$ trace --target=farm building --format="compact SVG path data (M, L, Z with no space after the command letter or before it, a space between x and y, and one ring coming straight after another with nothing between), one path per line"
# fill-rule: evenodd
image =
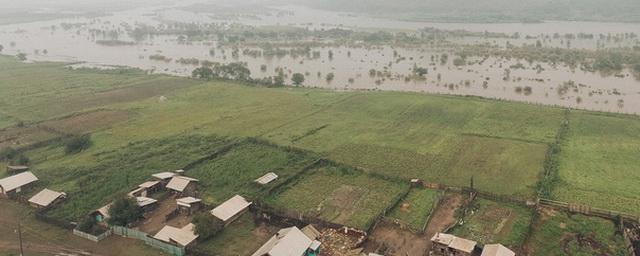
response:
M32 183L39 180L33 173L29 172L24 172L0 180L0 191L4 197L12 197L22 192L23 188Z
M190 195L195 195L196 189L196 182L198 182L198 180L196 179L183 176L173 176L169 182L166 186L166 188L171 190L181 195L189 196Z
M515 256L515 253L508 248L500 244L490 244L484 246L481 256Z
M28 171L29 169L29 167L27 166L21 166L23 165L15 166L9 165L7 166L6 167L6 171L7 173L12 175L15 174Z
M225 226L228 225L249 209L251 203L241 196L236 195L220 205L212 210L211 209L211 214L225 223Z
M261 185L265 185L277 179L278 177L278 175L273 172L270 172L255 180L255 182Z
M158 191L160 189L161 185L160 181L148 181L139 185L135 190L131 191L128 195L131 197L139 197L139 196L143 197L147 197L148 194L151 193Z
M306 235L300 230L296 226L288 228L282 229L255 252L252 256L314 256L319 254L321 242L313 240Z
M145 211L149 211L153 209L156 205L157 207L157 200L152 198L144 197L136 197L136 199L137 205Z
M315 240L322 234L312 225L308 225L301 229L301 230L306 236L313 240Z
M153 237L159 240L169 243L178 245L183 247L187 247L193 243L199 236L195 232L195 225L191 223L182 228L178 228L170 226L165 226Z
M474 251L477 244L476 242L462 238L457 237L449 234L440 233L436 233L431 240L433 243L432 251L434 255L451 256L467 256L472 255Z
M202 200L197 198L191 197L182 197L184 198L180 198L176 199L177 204L177 208L180 213L186 213L190 215L194 212L198 211L202 206Z
M91 213L91 215L98 223L105 224L106 220L107 220L111 217L109 213L109 210L113 203L110 203L106 205Z
M156 179L158 181L162 182L163 184L167 184L171 178L172 178L177 175L176 173L172 172L162 172L158 173L152 174L152 177Z
M43 208L47 208L56 204L60 202L66 198L66 194L63 192L58 192L47 189L44 189L29 199L28 201L33 207L41 209Z

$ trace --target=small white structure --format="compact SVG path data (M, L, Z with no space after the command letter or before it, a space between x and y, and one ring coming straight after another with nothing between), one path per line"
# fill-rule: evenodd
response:
M175 174L177 173L169 172L159 172L161 173L152 174L152 178L153 177L159 180L167 180L177 175Z
M252 256L305 256L309 251L314 252L318 252L320 245L321 245L319 241L315 241L306 236L301 230L294 226L289 228L282 229L253 254Z
M142 208L144 208L156 203L157 201L156 199L145 197L136 197L136 201L138 206Z
M177 203L179 206L190 207L194 204L199 203L203 200L192 197L184 197L182 198L176 199Z
M140 188L150 189L154 187L159 184L159 181L148 181L143 183L138 186Z
M484 246L481 256L515 256L515 253L508 248L500 244L490 244Z
M236 195L220 205L212 210L211 209L211 214L222 221L227 225L234 221L236 219L243 213L245 212L252 203L247 201L246 199L238 195Z
M278 177L278 175L273 172L270 172L255 180L256 183L263 185L265 185L277 179Z
M182 193L187 191L189 186L194 182L198 182L198 180L196 179L183 176L174 176L169 182L166 187L168 189L174 190L174 191Z
M62 192L57 192L52 190L46 189L44 189L32 197L28 200L31 205L37 208L45 208L51 206L53 203L66 197L66 193Z
M195 234L195 225L191 223L182 228L178 228L170 226L165 226L153 237L159 240L169 243L176 244L185 247L189 246L192 242L196 240L199 236Z
M0 180L0 191L3 195L8 196L20 193L23 187L32 183L39 180L32 172L26 171L28 172L23 172Z

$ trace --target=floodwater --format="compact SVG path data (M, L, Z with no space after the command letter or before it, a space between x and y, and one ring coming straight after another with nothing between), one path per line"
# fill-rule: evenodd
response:
M312 48L311 52L320 52L319 56L287 56L275 57L240 55L233 58L231 49L218 48L215 40L188 42L179 41L176 35L158 36L132 44L112 46L97 44L95 40L110 39L133 42L123 31L136 24L156 25L171 21L194 23L222 22L219 17L205 13L192 13L173 6L135 9L100 18L78 18L0 26L0 43L5 47L3 54L27 53L29 61L51 61L84 62L75 67L131 66L155 73L188 76L197 65L182 64L175 61L181 58L193 58L224 63L241 61L246 62L254 78L274 76L277 68L282 68L289 78L294 72L307 75L303 86L343 90L380 90L421 92L439 94L472 95L490 98L527 102L535 104L554 105L609 112L640 113L640 82L627 69L614 77L576 70L560 65L554 67L544 63L531 63L495 58L470 58L468 65L456 67L453 63L454 56L450 50L435 47L413 48L394 48L390 46L374 48ZM479 32L521 33L520 39L492 38L456 38L451 41L463 44L487 43L502 46L508 43L515 45L534 44L537 39L525 39L525 35L577 33L605 34L626 33L640 33L640 24L579 22L551 22L536 24L477 24L409 22L366 17L343 13L329 12L294 6L273 8L278 14L268 13L224 21L260 26L269 25L291 25L313 28L341 27L355 29L391 29L414 30L429 27L444 29L462 29ZM571 39L571 48L594 49L598 46L613 47L638 45L637 39L614 42L600 42L596 39ZM559 38L544 40L543 46L566 47L567 41ZM423 79L411 75L414 66L429 68ZM449 60L443 64L431 57L449 53ZM118 30L122 32L111 35L97 34L95 30ZM166 56L167 61L149 59L153 55ZM61 23L75 23L71 28L63 29ZM330 82L325 77L330 73L335 75ZM214 56L208 51L215 47ZM521 68L509 68L517 64ZM376 74L370 75L372 68ZM511 69L507 75L505 69Z

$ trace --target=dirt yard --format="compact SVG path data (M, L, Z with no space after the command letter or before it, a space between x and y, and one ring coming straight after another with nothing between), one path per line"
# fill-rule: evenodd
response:
M145 215L145 221L140 224L137 228L142 231L151 235L155 234L159 231L166 225L177 227L182 227L190 223L193 216L188 216L184 214L179 215L168 222L166 222L166 216L170 213L176 209L177 205L175 196L170 196L168 198L158 202L158 207L154 210L146 214Z
M318 239L322 244L321 255L326 256L353 256L360 255L361 249L355 248L360 240L365 238L352 235L348 235L344 233L339 230L331 229L325 229L321 231L321 234Z
M93 242L73 235L70 231L39 221L34 218L30 208L11 201L0 199L0 255L19 255L19 243L17 230L18 224L18 218L21 222L23 243L23 248L26 255L65 255L69 256L78 255L88 256L113 255L138 255L142 256L163 255L161 252L148 247L141 242L136 240L123 238L118 236L112 236L98 243Z
M456 222L455 212L464 203L464 196L458 194L450 193L445 195L442 201L434 211L425 233L421 235L402 229L398 226L392 223L383 222L379 224L369 237L369 239L365 245L365 252L377 252L384 255L413 256L419 256L426 255L431 248L431 243L430 238L438 232L441 232Z

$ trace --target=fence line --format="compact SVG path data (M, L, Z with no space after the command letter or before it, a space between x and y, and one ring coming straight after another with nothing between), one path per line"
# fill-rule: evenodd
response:
M80 237L96 242L98 242L112 235L113 233L113 231L112 230L108 230L105 232L97 236L87 233L81 231L76 229L73 229L73 234Z
M565 202L546 199L542 198L538 200L539 205L558 209L565 210L570 212L599 217L608 219L616 221L622 219L629 222L636 223L640 223L640 216L637 216L629 214L616 211L601 209L579 204Z
M146 233L141 231L128 228L120 226L112 226L111 230L116 234L124 237L131 238L143 241L148 245L155 248L159 249L165 252L175 256L185 256L185 248L181 247L167 243L163 241L158 240L150 236Z

